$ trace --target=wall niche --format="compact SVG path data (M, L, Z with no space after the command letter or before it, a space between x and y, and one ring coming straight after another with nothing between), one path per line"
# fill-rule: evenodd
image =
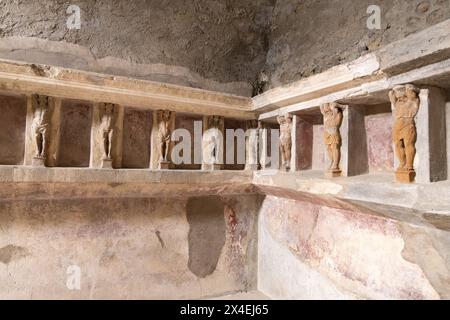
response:
M59 146L58 167L89 167L90 157L90 148L92 116L92 104L88 102L75 100L63 100L61 108L61 121Z
M24 161L25 138L26 126L27 100L25 96L17 95L8 95L0 94L0 111L1 115L0 120L0 165L22 165Z

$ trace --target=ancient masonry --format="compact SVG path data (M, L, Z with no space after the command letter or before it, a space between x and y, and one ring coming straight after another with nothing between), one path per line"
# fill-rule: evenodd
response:
M204 298L239 292L256 292L271 298L450 299L450 19L352 61L293 83L268 90L252 98L199 89L46 65L0 60L0 298ZM171 135L180 127L193 136L200 135L200 156L182 154L193 162L179 165L171 156L176 144ZM245 140L244 164L224 162L230 141L222 141L227 129L250 130ZM67 268L74 265L81 269L82 283L80 290L67 289ZM268 160L277 152L281 156L277 169ZM203 131L198 133L193 121L201 122ZM279 132L278 146L275 138L271 132Z

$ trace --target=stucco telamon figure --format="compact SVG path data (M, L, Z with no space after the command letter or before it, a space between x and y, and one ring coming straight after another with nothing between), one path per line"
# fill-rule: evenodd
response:
M278 116L277 120L280 126L280 151L282 159L281 169L289 171L291 166L291 160L292 138L292 121L293 117L289 114L286 115Z
M343 119L343 112L346 107L335 102L331 103L326 103L321 105L320 109L324 119L324 143L328 154L329 164L326 176L331 177L337 177L341 175L340 163L341 157L341 151L342 139L340 129Z
M400 85L393 88L389 93L390 101L391 99L394 120L393 129L393 141L395 148L396 155L399 161L399 166L396 172L396 178L398 182L407 183L414 182L416 174L414 168L414 160L416 153L415 145L417 140L417 133L415 121L415 117L417 114L420 106L419 89L412 85L408 84L409 85Z
M31 126L35 141L35 146L36 152L34 158L35 159L40 161L43 166L47 157L48 140L50 127L51 115L49 103L49 97L41 95L32 95L32 103L33 117L32 126Z
M203 140L202 144L203 152L203 159L204 163L203 168L205 170L220 170L223 163L223 132L224 118L220 116L208 116L206 124L206 130L203 135Z
M110 103L105 103L100 105L100 128L102 136L103 142L103 161L112 161L112 149L114 141L114 133L116 113L115 110L115 105Z
M261 127L261 123L256 120L250 120L246 122L247 135L246 140L247 138L246 155L246 170L259 170L259 134Z
M158 113L158 135L159 151L160 155L159 164L160 169L169 169L170 160L169 159L169 154L171 139L171 124L172 112L165 110L159 110Z

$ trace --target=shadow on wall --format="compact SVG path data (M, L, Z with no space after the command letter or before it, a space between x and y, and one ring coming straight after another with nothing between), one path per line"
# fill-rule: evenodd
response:
M198 197L189 199L187 205L187 218L190 228L188 237L189 247L189 257L188 266L192 273L201 278L204 278L214 272L217 266L222 249L225 244L226 236L226 226L224 218L224 211L225 205L219 196L210 196L208 197Z

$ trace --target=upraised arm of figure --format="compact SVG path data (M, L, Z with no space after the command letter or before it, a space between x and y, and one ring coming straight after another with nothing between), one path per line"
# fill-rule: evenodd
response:
M409 100L411 100L413 103L413 107L412 107L414 115L416 115L419 109L420 105L420 100L419 96L420 90L416 87L412 85L406 85L406 94Z
M395 105L397 101L396 94L395 96L395 92L396 91L392 90L390 91L389 92L389 97L393 107L395 107Z
M277 116L277 120L278 124L282 125L280 124L282 124L284 119L283 118L282 116Z
M325 115L327 107L328 107L328 104L321 104L320 106L320 110L323 116L324 115Z

